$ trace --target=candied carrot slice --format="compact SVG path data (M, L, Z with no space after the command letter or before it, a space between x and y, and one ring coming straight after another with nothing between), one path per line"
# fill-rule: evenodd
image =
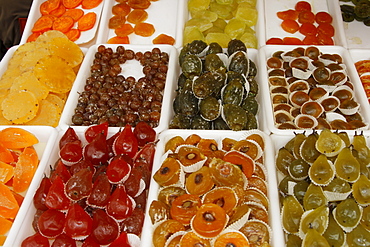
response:
M67 8L69 9L73 9L80 5L82 1L83 0L62 0L62 4Z
M129 37L127 36L122 37L116 36L115 36L111 38L106 42L109 44L127 44L131 43L129 41Z
M134 29L131 24L127 23L125 24L120 28L115 29L115 34L120 37L124 37L129 35L133 33L134 31Z
M10 219L14 219L19 209L19 206L12 192L7 186L2 183L0 183L0 214L2 217Z
M57 17L61 17L66 11L66 7L65 9L64 5L60 5L58 8L50 12L50 15L56 16Z
M148 18L148 14L145 10L141 9L134 9L129 13L127 17L127 21L133 23L133 24L137 24L143 22Z
M20 149L31 146L38 143L39 142L35 135L28 131L21 128L11 127L4 129L0 131L0 139L3 146L9 149Z
M144 23L139 23L135 25L134 29L134 33L137 35L145 37L148 37L152 35L155 31L155 29L153 25L149 23L146 23L142 22Z
M0 142L0 161L2 162L9 163L7 164L14 162L14 159L12 154L9 149L5 148Z
M53 11L59 8L61 2L59 1L61 0L48 0L44 2L40 5L40 11L42 15L48 15Z
M68 16L72 17L75 22L76 22L84 15L84 11L80 9L67 9L65 13L62 15L67 16Z
M50 2L47 1L43 2L40 6L40 11L41 15L49 15L49 10L50 12L49 7L49 3Z
M121 3L114 5L112 8L112 14L114 15L125 16L129 14L131 10L130 6L129 6L125 3Z
M10 229L12 225L12 221L11 221L0 216L0 235L5 235Z
M22 192L26 190L31 182L38 165L38 156L35 149L32 147L26 147L20 155L16 164L15 171L14 169L13 186L13 190L16 192Z
M65 33L69 31L73 26L74 25L74 21L72 17L68 16L61 16L61 17L55 20L53 24L53 30L56 30Z
M76 29L70 29L69 31L65 33L69 40L73 41L73 42L79 39L79 38L81 34L80 30Z
M34 24L33 29L32 27L32 32L44 32L51 29L53 25L54 19L52 16L48 15L44 16L41 16Z
M165 34L161 34L157 36L157 37L153 39L153 44L165 44L174 45L175 41L175 39L171 36Z
M102 1L103 0L82 0L82 8L85 9L92 9L98 7Z
M4 184L6 183L13 177L14 173L14 167L8 164L1 161L0 162L0 182L4 183Z
M78 29L81 31L86 31L92 29L94 27L96 20L96 13L92 12L89 12L80 18L78 22Z

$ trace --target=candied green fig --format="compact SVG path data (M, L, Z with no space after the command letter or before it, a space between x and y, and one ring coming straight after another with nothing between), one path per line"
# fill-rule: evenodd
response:
M236 52L239 51L247 52L247 49L244 43L240 40L236 39L232 39L228 44L227 51L228 55L230 56Z
M249 91L248 96L251 96L256 97L258 93L259 87L258 88L258 83L255 78L251 78L247 77L249 78L247 79L249 83Z
M303 199L303 206L306 211L309 210L317 208L321 206L323 206L327 205L328 201L324 193L322 188L319 186L315 185L311 183L308 187Z
M247 115L247 120L248 118L246 126L246 128L244 129L248 130L257 129L258 127L257 119L253 113L249 111L245 111Z
M189 45L190 44L186 44L181 50L179 56L179 63L181 68L183 62L184 62L185 57L189 54L190 54Z
M318 138L316 132L314 132L307 136L307 137L302 144L299 151L301 157L307 162L311 164L319 157L320 153L316 148L315 146Z
M302 247L331 247L328 242L317 230L313 229L308 229L306 234L302 242Z
M191 54L199 55L197 54L199 54L207 47L207 43L203 42L205 41L199 40L195 40L190 43L189 42L188 49Z
M199 115L195 115L197 116L194 116L191 126L191 129L195 129L208 130L212 129L212 122L206 120Z
M302 240L299 236L292 234L288 234L286 243L286 247L301 247L302 241Z
M370 235L368 231L360 224L352 231L348 233L347 234L347 243L349 247L355 247L370 246Z
M361 219L362 215L362 209L353 198L347 198L338 204L336 208L333 210L333 214L334 218L338 224L345 232L349 232L353 230L359 223Z
M291 163L295 160L294 156L284 147L283 147L279 149L276 160L276 165L279 171L283 173L283 174L287 176L289 175L288 168Z
M208 49L206 53L208 56L208 54L212 54L223 53L223 49L222 48L218 43L214 42L213 42L208 45Z
M169 128L172 129L190 129L191 127L191 125L192 119L181 114L175 114L169 125Z
M335 168L333 164L329 161L325 155L321 154L313 163L310 168L308 173L310 179L314 184L322 186L328 185L333 179L335 175Z
M192 89L195 96L200 99L203 99L209 96L213 95L220 85L218 84L222 84L221 89L223 85L221 81L219 81L223 78L216 78L214 77L219 76L221 77L221 74L209 72L205 72L200 76L196 78L193 82Z
M352 195L359 205L364 206L370 205L370 180L364 175L360 175L360 177L352 186Z
M253 96L246 96L242 102L241 107L245 110L250 112L254 115L256 115L258 111L258 107L259 107L258 103L255 97Z
M289 192L289 183L295 183L295 180L289 176L285 176L280 182L278 186L279 192L284 193L282 194L287 195Z
M309 229L315 229L318 233L323 234L327 228L329 221L329 208L325 204L314 209L309 210L305 212L302 216L300 223L300 236L302 237L306 234Z
M222 118L223 117L221 117L217 118L217 119L213 121L213 129L216 130L230 130L229 126L226 123Z
M235 131L239 131L245 129L248 120L248 116L245 110L240 106L239 106L232 104L225 104L223 107L222 115L225 121L230 128Z
M360 222L363 227L367 230L370 231L370 206L367 206L363 208L362 216Z
M289 164L288 169L289 175L293 178L297 180L301 180L306 178L308 175L308 171L310 166L307 162L302 159L296 159Z
M344 142L337 133L333 133L332 131L328 129L324 129L319 135L319 136L316 143L316 148L320 153L324 154L329 157L332 157L337 155L340 151L342 149L346 146Z
M230 104L239 105L242 103L245 90L244 88L243 81L239 79L234 79L225 85L221 92L221 97L223 104Z
M336 176L348 182L353 183L359 178L360 174L360 164L352 154L351 149L346 147L341 150L337 157L334 164L336 171Z
M187 80L188 80L184 74L182 73L181 73L178 78L178 84L177 82L178 90L181 90L183 88L186 81Z
M305 180L301 180L303 181L299 181L294 185L293 190L293 194L301 204L303 204L303 200L309 185L311 184Z
M198 104L198 100L191 91L185 90L186 91L181 90L176 97L175 102L176 100L178 105L177 108L179 113L185 116L191 117L196 115L199 111Z
M283 201L283 206L281 210L281 215L282 225L285 232L289 233L294 234L299 232L299 226L300 220L304 212L302 205L299 202L294 196L288 195L290 196L285 197Z
M202 72L202 63L201 59L197 56L193 54L190 54L186 55L181 65L182 72L186 77L191 79L192 78L195 76L199 76Z
M257 67L255 63L251 60L249 60L249 68L248 75L248 79L250 79L254 78L257 74Z
M342 229L337 223L334 219L332 214L329 214L329 223L327 228L323 235L331 247L342 247L344 244L346 240L346 238L345 234Z
M357 156L359 160L361 160L367 167L370 163L370 149L368 148L366 140L363 134L359 134L361 135L355 135L353 138L352 144L353 148L357 151Z
M210 96L200 100L199 104L199 108L200 116L204 119L208 121L212 121L216 119L220 116L221 110L221 102L214 97Z
M229 57L229 65L228 69L232 71L234 71L246 76L248 75L249 67L249 60L247 55L248 54L242 51L237 51Z
M222 60L220 56L224 55L225 54L220 54L220 55L212 53L207 55L206 54L204 65L206 71L213 71L218 69L223 68L226 70L226 66Z
M237 185L244 186L243 172L242 171L238 166L233 164L229 162L224 161L218 158L213 158L210 163L209 165L212 178L214 182L217 186L232 186Z

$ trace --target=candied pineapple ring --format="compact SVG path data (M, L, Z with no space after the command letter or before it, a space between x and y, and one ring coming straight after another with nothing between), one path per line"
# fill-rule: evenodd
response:
M39 104L37 99L35 95L31 92L27 91L19 91L17 92L9 93L4 99L1 105L2 112L4 117L15 124L21 124L25 123L29 121L35 117L39 108Z

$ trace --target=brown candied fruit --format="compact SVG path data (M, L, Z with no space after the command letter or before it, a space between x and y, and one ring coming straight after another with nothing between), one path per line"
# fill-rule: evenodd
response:
M214 243L214 247L230 247L228 246L237 247L247 247L249 246L249 242L247 238L240 232L232 231L228 232L226 232L217 237Z
M108 27L111 29L115 29L123 27L124 23L125 25L126 20L125 16L115 15L109 19Z
M253 188L248 188L245 192L244 196L244 200L248 202L250 201L258 203L262 205L263 205L267 210L269 206L269 202L267 197L262 192L257 189Z
M192 218L196 213L200 207L202 203L200 197L196 195L186 194L185 194L176 198L172 203L170 210L170 214L172 218L178 221L184 225L189 225Z
M126 23L121 26L123 27L117 28L115 30L115 34L120 37L125 37L133 33L134 31L134 29L131 24L127 23Z
M249 215L249 219L253 219L260 220L266 223L270 222L269 221L269 216L267 211L264 207L263 205L256 203L249 203L248 205L251 210Z
M201 153L200 149L196 147L186 146L181 146L178 151L178 158L180 162L183 166L190 166L205 159L205 156Z
M154 224L163 220L166 220L170 218L169 207L168 205L162 202L157 200L153 200L150 205L149 210L149 215L151 219L152 224Z
M264 149L264 140L262 136L263 135L257 134L252 134L246 137L247 140L252 140L259 144L259 145L262 149L263 151Z
M190 232L185 233L182 237L180 241L179 246L184 247L195 247L199 246L204 247L211 247L210 241L207 239L202 238L198 236L193 232L190 231Z
M253 176L248 179L248 186L251 187L259 189L262 192L267 196L267 186L266 181L261 178L257 176Z
M137 24L143 22L148 18L148 14L145 10L141 9L134 9L129 13L127 17L127 21L133 24Z
M216 237L218 234L222 232L226 225L228 218L226 213L223 208L215 204L210 203L208 204L203 204L199 209L192 220L191 225L194 232L203 237L208 238Z
M167 186L172 185L178 182L179 181L180 171L180 166L179 162L175 159L171 157L167 157L163 162L161 166L156 172L153 176L153 178L159 185L163 186Z
M164 221L157 226L154 230L152 238L153 245L156 247L163 247L170 236L175 233L180 231L184 231L185 227L179 222L175 220L171 219Z
M151 4L149 0L128 0L127 2L128 6L129 6L134 9L147 9Z
M246 204L244 203L237 207L236 207L228 222L228 225L230 225L238 221L244 217L245 215L249 214L251 210L249 206Z
M214 184L210 172L209 167L205 166L204 166L197 171L190 174L186 179L185 185L187 190L190 194L201 195L209 191L213 188Z
M192 134L190 135L185 139L185 143L184 144L196 146L202 138L198 135L196 134Z
M213 139L201 139L198 144L197 146L201 151L203 153L206 155L208 155L208 154L218 150L218 146L217 142Z
M169 186L160 190L159 194L158 195L158 200L170 206L172 205L172 203L177 197L182 195L186 193L186 192L183 188L175 186Z
M155 38L153 39L152 43L155 44L163 44L174 45L175 43L175 39L171 36L164 34L160 34Z
M214 181L217 186L228 186L239 185L244 186L244 183L243 174L240 168L237 166L229 162L227 162L217 158L213 158L210 164L209 164L211 175Z
M126 16L130 13L131 9L130 6L129 6L125 3L119 3L117 4L112 7L112 11L113 15Z
M169 150L173 151L171 152L175 152L175 151L179 145L181 145L185 143L185 140L180 136L177 136L173 137L169 140L167 141L165 145L165 150L163 151L167 152Z
M205 194L203 198L203 203L212 203L217 205L223 208L228 215L230 215L233 211L237 205L238 201L238 199L235 192L232 188L228 187L218 187Z
M230 151L237 141L233 139L229 138L224 138L222 141L222 149L225 151Z
M235 150L239 151L246 154L254 160L259 157L260 153L260 149L261 147L256 142L249 140L240 140L234 145L232 149Z
M155 29L153 25L149 23L141 22L143 23L139 23L134 26L134 32L135 34L140 36L147 37L151 36L155 31Z
M252 176L255 168L255 163L253 159L248 155L242 152L235 150L233 150L226 153L223 158L224 161L229 162L239 167L246 177L249 178Z
M240 233L241 232L248 238L250 246L263 246L269 243L270 239L270 230L268 226L263 222L250 220L240 229Z

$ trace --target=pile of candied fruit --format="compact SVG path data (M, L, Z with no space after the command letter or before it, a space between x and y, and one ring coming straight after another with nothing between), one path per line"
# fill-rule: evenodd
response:
M214 139L204 138L197 134L193 134L186 136L168 136L169 140L165 143L163 161L155 172L153 178L159 186L157 199L152 201L149 208L149 214L154 227L152 241L154 247L173 246L213 246L217 247L226 246L269 246L272 234L269 224L269 200L267 196L267 175L264 160L265 141L263 133L257 131L251 131L246 133L245 137L237 138L224 138L218 142Z
M43 246L49 246L49 240L56 246L61 246L61 244L69 244L68 246L79 246L88 247L105 245L114 246L139 246L141 234L155 148L156 131L144 122L139 122L133 130L130 125L126 125L123 129L108 137L108 123L90 126L79 136L72 127L68 128L59 140L59 158L50 172L50 175L43 178L33 198L33 203L36 211L32 225L35 233L23 240L22 246L33 246L37 243Z
M370 104L370 64L370 60L366 59L365 60L361 60L356 62L355 63L356 70L359 76L361 81L367 97Z

